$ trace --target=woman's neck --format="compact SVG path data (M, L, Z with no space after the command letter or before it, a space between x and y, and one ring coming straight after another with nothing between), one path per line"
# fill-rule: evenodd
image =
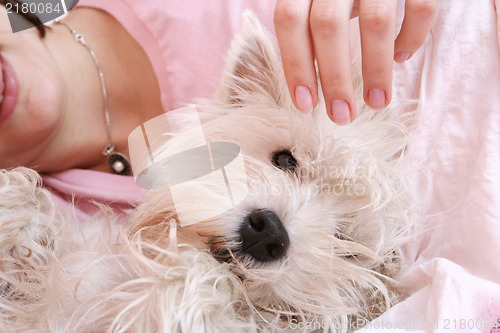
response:
M131 131L145 121L163 112L158 83L151 64L145 52L116 19L103 11L85 8L80 8L72 11L64 21L68 22L74 30L84 35L86 41L94 51L100 63L105 81L108 97L111 136L117 151L128 156L128 136ZM55 24L47 37L47 44L58 61L67 90L65 102L65 115L53 138L50 150L43 156L52 159L43 164L48 166L47 170L56 171L71 168L85 168L109 172L106 157L101 154L108 142L104 110L104 99L97 68L87 49L77 42L66 27Z

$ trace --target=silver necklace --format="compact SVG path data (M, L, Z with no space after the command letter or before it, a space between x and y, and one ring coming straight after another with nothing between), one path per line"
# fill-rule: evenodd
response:
M56 19L56 22L65 26L73 35L76 42L84 46L90 54L97 68L99 74L104 102L104 113L107 132L108 144L101 153L108 158L108 167L112 173L122 175L131 175L131 164L127 157L123 154L115 150L115 146L112 140L110 125L110 116L108 106L108 97L103 72L97 57L94 51L88 44L82 34L75 31L68 23Z

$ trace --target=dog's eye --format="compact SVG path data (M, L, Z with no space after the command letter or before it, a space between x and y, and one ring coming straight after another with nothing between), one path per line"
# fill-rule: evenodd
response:
M295 170L297 166L297 161L289 150L281 150L283 151L276 152L272 157L272 163L277 167L285 171L295 172Z

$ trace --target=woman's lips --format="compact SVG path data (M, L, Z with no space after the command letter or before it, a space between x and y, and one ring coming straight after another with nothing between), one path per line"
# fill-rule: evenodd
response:
M1 79L3 79L3 98L0 104L0 126L6 122L12 114L17 104L18 97L19 91L19 83L15 72L12 66L8 60L0 53L1 68L2 67Z

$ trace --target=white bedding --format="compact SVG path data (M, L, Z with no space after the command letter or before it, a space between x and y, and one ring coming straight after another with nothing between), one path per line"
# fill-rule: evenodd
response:
M395 76L395 96L401 98L419 99L422 103L409 155L416 174L417 194L420 201L419 239L412 242L407 251L408 259L413 262L398 279L408 298L358 332L500 332L494 328L500 317L500 69L498 9L500 0L441 0L433 29L423 48L406 64L396 65Z

